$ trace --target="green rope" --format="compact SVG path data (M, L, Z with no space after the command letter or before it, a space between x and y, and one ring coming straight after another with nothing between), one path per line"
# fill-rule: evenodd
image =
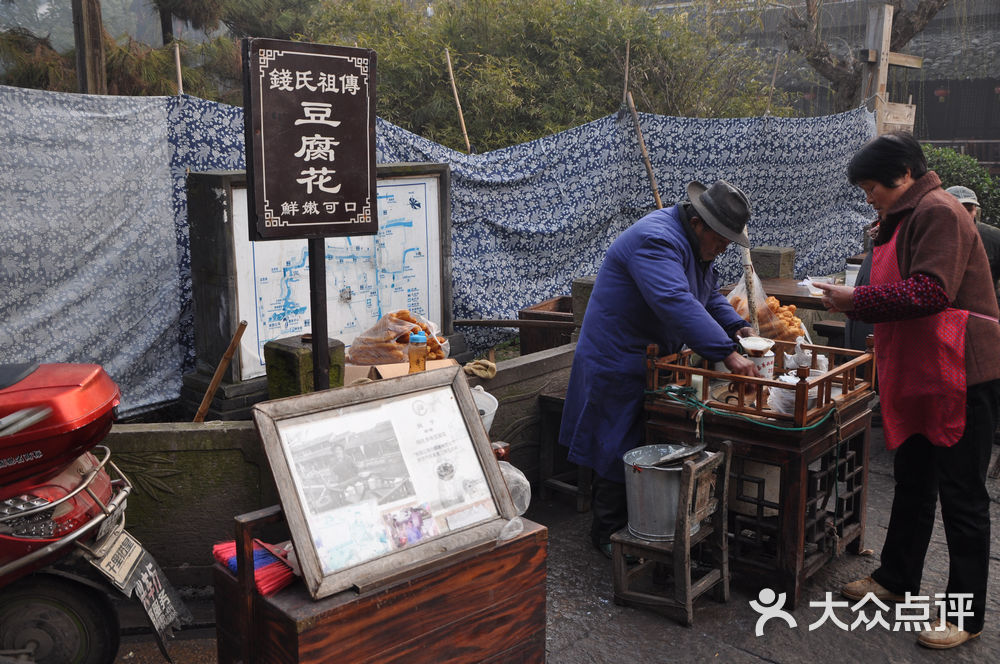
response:
M675 402L685 406L689 409L707 411L719 416L739 419L762 427L791 432L812 430L823 424L832 416L836 409L831 409L821 418L816 422L808 426L800 427L783 426L766 422L737 413L712 408L705 403L694 397L696 392L693 387L670 385L654 390L645 390L646 395L663 395ZM702 430L701 434L702 438L704 434Z
M841 420L839 411L836 407L831 409L818 421L808 426L802 427L781 426L765 422L737 413L712 408L695 397L696 391L693 387L669 385L656 390L645 390L647 395L661 394L689 409L699 410L696 427L700 443L705 443L704 423L701 414L705 411L724 417L740 419L759 426L790 432L811 430L818 427L834 416L837 431L833 475L833 490L835 503L833 521L835 541L829 559L835 557L838 546L837 524L842 515L839 500L839 464L844 442L841 432Z

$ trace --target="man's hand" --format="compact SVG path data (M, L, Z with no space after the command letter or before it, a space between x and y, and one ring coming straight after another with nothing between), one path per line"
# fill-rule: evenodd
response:
M723 360L726 367L734 374L757 377L762 377L755 364L749 359L734 351Z
M825 292L822 298L822 304L828 311L835 312L845 312L852 311L854 307L853 295L854 287L843 285L838 285L813 282L814 286Z
M746 326L736 331L735 335L736 339L758 336L758 335L751 326Z

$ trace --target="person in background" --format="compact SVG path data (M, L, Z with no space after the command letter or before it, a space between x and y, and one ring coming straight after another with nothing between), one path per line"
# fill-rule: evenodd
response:
M998 280L1000 280L1000 229L981 221L981 208L976 194L972 189L962 186L953 186L945 190L954 196L972 216L983 243L990 267L991 277L998 300L1000 304L1000 292L997 288Z
M748 248L749 242L745 229L750 216L749 200L742 191L721 179L708 187L693 181L686 187L690 200L648 214L622 233L611 245L596 278L577 342L560 428L560 443L569 447L568 460L594 470L591 541L606 557L611 557L610 536L628 524L623 454L641 444L647 345L658 344L662 354L677 353L685 344L710 361L722 361L733 374L760 376L754 363L736 351L736 336L750 336L754 332L719 291L712 263L733 241Z
M975 192L967 187L953 186L945 190L956 197L966 210L972 215L987 255L993 287L1000 307L1000 229L980 221L981 211ZM873 326L866 322L848 317L845 326L845 346L857 350L866 350L866 337L873 332ZM871 265L871 252L868 252L860 266L855 285L865 285L869 284ZM873 230L877 230L877 223Z
M875 324L875 348L886 447L894 451L894 497L880 565L870 576L844 585L842 594L853 601L872 595L884 602L903 601L905 593L919 594L924 560L932 532L939 497L949 554L947 601L932 628L919 633L918 643L929 648L952 648L978 636L983 629L990 555L990 498L986 486L986 474L1000 408L1000 311L989 284L989 264L974 222L955 198L941 189L938 174L928 170L923 150L910 133L883 134L864 145L849 162L848 179L863 190L880 218L874 243L870 285L855 286L820 284L825 308ZM922 594L931 596L943 590L935 587Z
M845 323L845 346L854 350L867 351L867 337L873 333L873 325L847 316ZM854 286L869 285L870 277L872 258L872 252L868 251L859 267Z

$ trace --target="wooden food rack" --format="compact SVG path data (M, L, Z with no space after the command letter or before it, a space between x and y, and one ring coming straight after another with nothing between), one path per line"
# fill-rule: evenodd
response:
M657 346L649 346L647 357L646 442L704 442L713 449L723 441L731 441L733 454L730 475L729 518L730 558L734 571L746 571L774 590L787 593L790 608L798 602L804 581L833 557L847 551L858 553L863 545L874 372L874 353L815 345L802 346L811 352L814 371L820 354L828 356L829 370L810 376L809 366L801 370L795 383L735 375L714 369L690 351L659 357ZM767 408L767 390L791 390L796 395L792 412L780 413ZM794 343L775 342L775 377L785 372L784 353L794 353Z

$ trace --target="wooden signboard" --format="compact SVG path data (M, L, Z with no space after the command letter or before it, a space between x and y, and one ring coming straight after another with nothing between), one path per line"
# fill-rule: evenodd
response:
M252 413L272 470L309 594L318 599L355 586L359 591L379 587L401 573L443 565L453 556L493 543L506 522L517 515L462 369L456 366L353 387L349 390L331 390L256 404Z
M243 45L245 124L251 240L264 240L369 235L377 233L375 143L375 51L366 49L265 39L245 39Z

